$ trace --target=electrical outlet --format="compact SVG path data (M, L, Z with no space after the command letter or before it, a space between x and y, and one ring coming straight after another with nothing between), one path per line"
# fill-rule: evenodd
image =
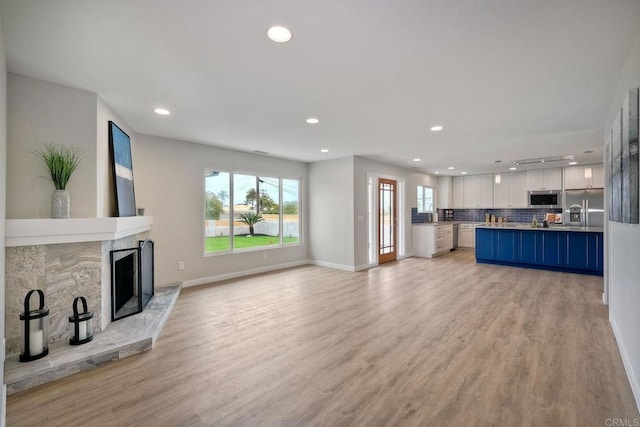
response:
M178 265L178 269L180 270L184 270L185 269L185 265L184 261L179 261Z

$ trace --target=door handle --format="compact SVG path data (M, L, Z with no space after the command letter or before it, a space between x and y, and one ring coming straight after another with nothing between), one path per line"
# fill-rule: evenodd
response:
M585 227L588 227L589 225L589 202L588 198L585 202Z

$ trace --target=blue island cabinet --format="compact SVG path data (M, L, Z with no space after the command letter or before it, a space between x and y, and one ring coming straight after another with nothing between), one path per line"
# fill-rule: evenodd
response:
M517 231L509 229L504 230L498 230L496 234L496 260L507 262L519 262L519 236Z
M495 260L494 246L493 241L493 230L489 229L480 228L476 228L476 245L475 250L477 259L490 260Z
M603 245L601 233L567 233L567 265L573 268L581 270L599 271L602 275L603 267Z
M565 263L564 254L566 246L566 232L541 232L541 243L537 246L541 246L541 259L540 261L542 265L552 267L562 267ZM533 233L537 231L529 231Z
M602 263L603 259L602 232L545 230L541 229L531 230L525 230L514 228L485 228L477 227L476 232L476 259L478 263L485 263L505 265L597 275L603 275Z
M478 240L484 243L480 245L476 244L476 257L488 260L507 262L517 262L519 258L518 236L515 230L508 229L502 230L496 230L476 228L476 243Z

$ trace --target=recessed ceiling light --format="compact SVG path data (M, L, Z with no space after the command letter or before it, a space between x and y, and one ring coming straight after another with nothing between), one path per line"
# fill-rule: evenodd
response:
M156 114L163 115L170 115L170 111L164 108L158 108L154 109L154 111Z
M419 158L414 158L413 161L415 162L419 162L422 160Z
M285 43L291 40L292 34L290 30L284 27L280 26L272 26L267 30L267 34L270 39L275 42L280 43Z
M452 166L448 167L448 170L452 170L456 169Z
M577 161L573 161L569 162L569 165L576 165L577 163Z
M306 118L306 123L311 124L315 124L319 123L319 119L315 118L308 118L307 120Z
M439 174L439 171L436 171L433 173L438 174Z
M517 167L510 167L509 170L517 170Z
M466 171L462 171L461 174L464 175L468 173Z
M321 149L320 151L323 153L328 153L329 151L329 149Z
M440 131L444 129L443 126L439 125L435 125L437 126L433 126L429 129L432 131Z

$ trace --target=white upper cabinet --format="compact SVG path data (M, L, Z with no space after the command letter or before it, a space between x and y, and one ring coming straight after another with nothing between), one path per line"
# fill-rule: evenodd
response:
M604 165L600 164L601 165L596 165L592 166L592 179L590 188L605 188L604 169Z
M528 184L526 172L520 172L511 174L510 190L511 196L511 207L516 208L527 208L529 204L529 200L528 196L527 187Z
M464 192L464 185L462 176L453 177L453 200L450 208L463 208Z
M494 175L494 200L493 207L498 208L525 208L528 206L527 193L527 175L524 171L517 173L510 173L500 174L500 183L496 183L496 175Z
M493 177L492 173L487 175L481 175L475 176L479 179L480 195L480 208L489 208L493 207Z
M510 174L496 174L494 177L500 176L500 183L494 182L494 207L499 208L504 208L509 207L511 203L510 180Z
M473 176L465 176L463 180L463 208L489 208L493 207L493 175L477 175Z
M604 177L603 164L598 165L576 166L564 168L564 188L567 189L604 188ZM589 169L591 173L591 177L589 177Z
M532 170L527 172L528 189L529 191L552 190L562 190L562 168L551 168L553 169Z
M452 187L452 178L449 176L439 176L438 181L436 192L437 199L436 200L436 204L437 208L444 209L450 209L452 206L452 201L453 196Z

